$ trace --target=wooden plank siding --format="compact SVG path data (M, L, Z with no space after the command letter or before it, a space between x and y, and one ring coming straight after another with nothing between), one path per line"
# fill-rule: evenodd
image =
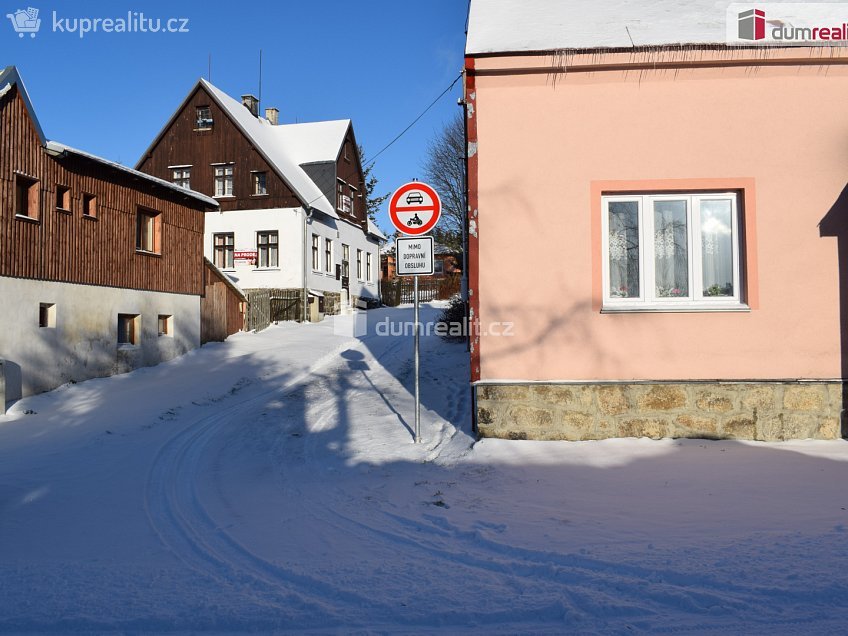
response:
M297 197L214 100L202 86L198 86L186 101L184 106L167 128L161 134L158 141L138 164L137 169L170 182L173 176L169 166L191 165L191 188L209 196L214 196L214 163L233 163L233 198L218 198L221 211L278 208L296 208L302 206ZM196 109L203 106L210 107L213 123L211 130L196 130ZM267 195L253 195L252 171L266 172L267 177Z
M14 277L175 293L200 295L203 291L203 251L204 203L97 161L74 155L54 157L44 149L16 85L0 99L0 276ZM136 217L139 206L158 213L161 225L161 255L154 255L136 252ZM37 180L40 198L38 220L29 220L15 217L15 183L17 173ZM56 208L56 185L70 188L70 212L64 212ZM82 193L96 196L97 216L93 218L83 216Z
M224 341L228 336L244 329L247 300L236 293L233 288L225 283L218 271L205 260L204 265L204 295L201 299L201 344L212 341Z
M351 126L347 133L344 144L337 159L336 166L337 178L356 188L361 197L356 197L353 215L345 214L337 210L340 217L344 220L360 227L363 231L367 232L366 189L356 141ZM337 205L337 200L333 199L330 203ZM347 149L347 159L345 155L345 145Z

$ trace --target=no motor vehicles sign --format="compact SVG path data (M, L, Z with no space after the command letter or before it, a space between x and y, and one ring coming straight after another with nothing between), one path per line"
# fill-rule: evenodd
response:
M395 228L400 232L407 235L416 236L422 235L433 229L439 220L441 213L441 203L438 195L432 187L424 183L418 182L412 182L403 185L395 191L390 200L389 209L390 218Z
M401 276L422 275L430 275L434 273L433 252L433 237L419 237L417 238L400 238L396 239L397 267L397 274Z

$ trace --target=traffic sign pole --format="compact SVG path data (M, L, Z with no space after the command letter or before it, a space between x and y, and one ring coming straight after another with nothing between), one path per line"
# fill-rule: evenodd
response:
M420 428L420 377L419 373L420 361L419 338L420 327L419 322L419 301L418 278L417 274L414 278L414 371L415 381L415 443L421 443Z
M408 237L420 237L416 239L403 238L396 241L397 263L397 272L399 276L410 275L414 276L414 384L415 398L414 443L421 443L420 422L420 334L419 307L419 276L433 273L433 238L422 236L434 228L441 216L441 201L436 191L429 185L418 182L411 182L403 185L394 192L389 203L389 213L391 222L398 231Z

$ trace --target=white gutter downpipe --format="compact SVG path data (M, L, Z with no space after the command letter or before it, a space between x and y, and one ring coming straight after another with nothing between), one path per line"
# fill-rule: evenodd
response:
M309 298L308 289L308 282L307 278L310 265L309 263L310 249L308 229L308 225L312 215L312 208L305 205L303 217L303 244L304 248L303 271L303 303L302 322L308 322L308 302Z

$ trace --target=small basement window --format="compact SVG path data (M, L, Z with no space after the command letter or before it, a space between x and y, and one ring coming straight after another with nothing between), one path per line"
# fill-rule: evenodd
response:
M82 198L83 204L83 215L87 217L93 218L97 218L97 208L96 197L91 194L84 193Z
M15 180L15 214L18 216L36 220L39 218L40 199L39 194L38 181L21 175L16 175Z
M60 185L56 185L56 209L63 211L70 211L71 202L70 201L70 188Z
M55 328L56 324L56 309L55 304L47 303L40 303L39 310L39 328Z
M118 336L117 341L119 345L138 345L140 338L140 316L137 314L118 314Z
M173 336L173 316L160 314L158 317L158 336Z

